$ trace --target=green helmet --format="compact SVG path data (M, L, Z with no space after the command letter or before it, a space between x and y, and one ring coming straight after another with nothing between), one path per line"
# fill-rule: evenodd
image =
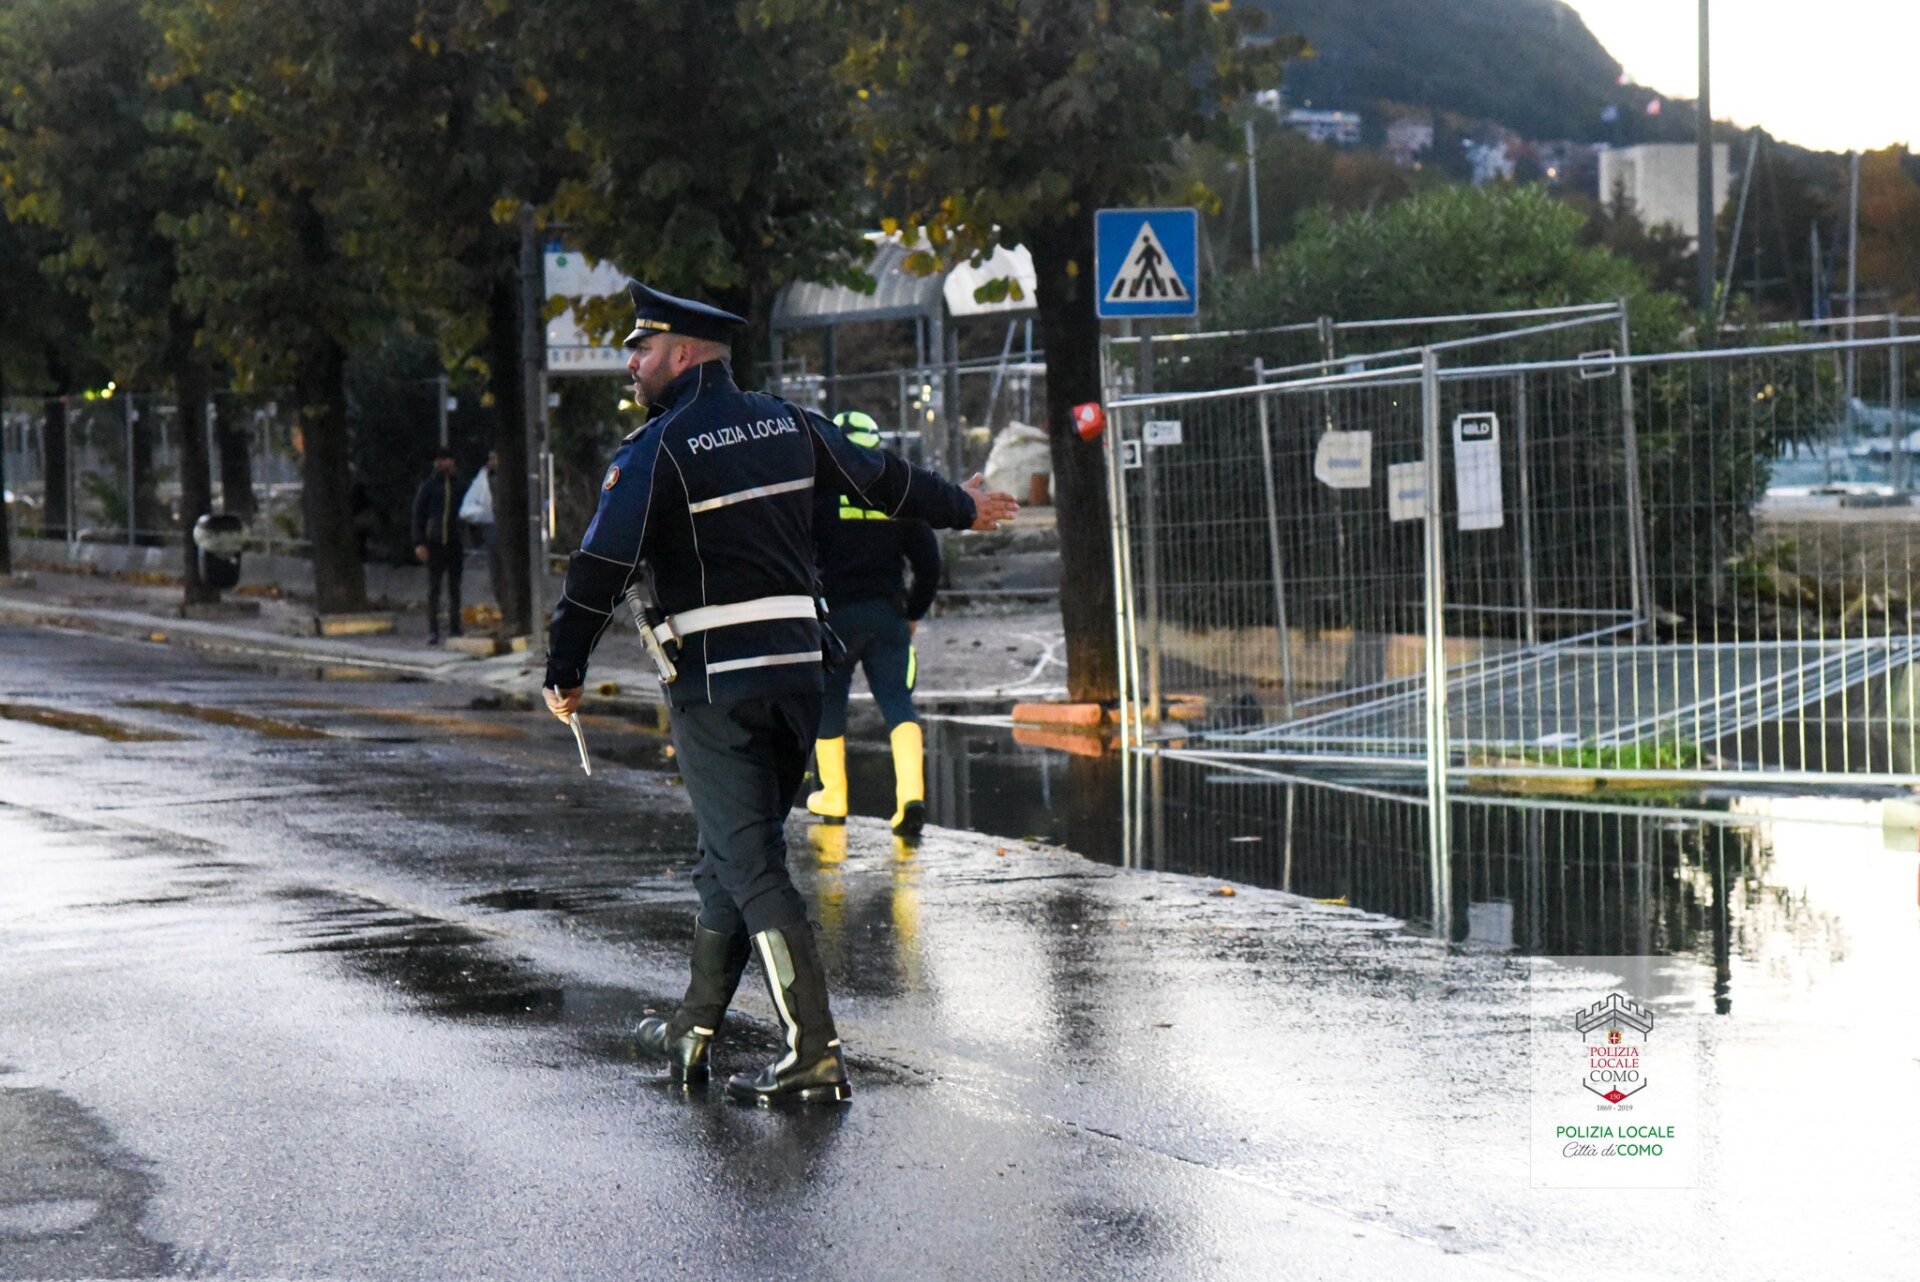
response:
M859 411L846 411L836 415L832 421L841 428L849 441L864 448L876 448L880 445L879 425L870 415Z

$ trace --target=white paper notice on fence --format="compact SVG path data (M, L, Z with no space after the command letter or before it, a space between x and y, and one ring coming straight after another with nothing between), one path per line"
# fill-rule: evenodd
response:
M1497 416L1490 412L1460 414L1455 420L1453 427L1455 482L1458 505L1458 528L1464 531L1502 528L1504 521L1502 499L1502 477Z
M1390 521L1402 521L1422 519L1426 513L1426 465L1424 461L1389 464L1387 471Z
M1329 430L1319 438L1314 468L1315 478L1329 487L1337 489L1365 489L1371 486L1371 432Z

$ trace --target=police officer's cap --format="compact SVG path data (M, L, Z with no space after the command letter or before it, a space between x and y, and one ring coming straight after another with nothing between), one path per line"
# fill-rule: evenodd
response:
M871 449L880 446L879 424L869 415L859 411L846 411L836 415L833 421L853 444Z
M691 338L730 343L736 330L745 325L744 317L698 302L662 293L636 280L629 280L628 287L636 310L635 327L623 342L631 348L650 335L670 332Z

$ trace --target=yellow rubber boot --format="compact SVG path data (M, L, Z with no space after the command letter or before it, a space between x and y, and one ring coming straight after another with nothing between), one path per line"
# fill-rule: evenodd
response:
M892 729L890 736L896 786L896 810L890 820L893 833L908 837L918 836L925 822L924 789L924 744L921 726L914 722L903 722Z
M806 809L827 823L844 823L847 815L848 793L844 737L817 740L815 753L817 777L821 787L807 798Z

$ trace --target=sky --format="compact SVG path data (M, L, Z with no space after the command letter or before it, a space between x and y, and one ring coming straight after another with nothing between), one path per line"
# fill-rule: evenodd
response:
M1819 150L1877 149L1899 141L1920 147L1920 0L1711 0L1712 115L1745 126L1758 125L1784 141ZM1697 0L1566 0L1635 82L1667 95L1690 98L1697 94Z

